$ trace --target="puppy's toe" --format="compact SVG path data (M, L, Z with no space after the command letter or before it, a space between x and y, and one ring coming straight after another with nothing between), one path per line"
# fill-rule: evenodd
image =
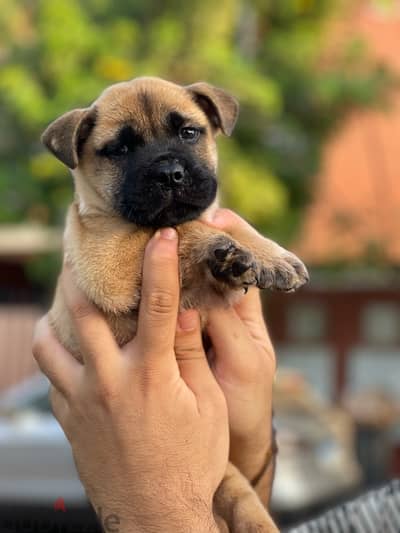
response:
M297 278L297 286L294 288L296 289L300 287L309 282L310 279L308 271L306 267L302 261L295 255L289 252L288 251L285 257L285 261L290 264L295 271Z
M287 252L280 257L276 259L268 266L262 266L258 287L263 288L269 288L286 292L292 292L298 289L309 281L309 274L304 264L293 254L289 252Z

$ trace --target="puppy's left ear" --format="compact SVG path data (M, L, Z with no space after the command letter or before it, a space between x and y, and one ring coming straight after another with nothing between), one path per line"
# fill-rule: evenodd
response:
M75 109L64 114L49 125L41 136L41 141L57 158L70 168L73 169L78 166L80 153L84 142L86 141L95 123L96 117L96 107L82 109Z
M205 82L199 82L185 87L192 95L197 104L201 107L208 117L210 122L215 128L220 130L225 134L229 136L231 135L237 120L239 112L239 105L237 100L230 94L224 90L213 86Z

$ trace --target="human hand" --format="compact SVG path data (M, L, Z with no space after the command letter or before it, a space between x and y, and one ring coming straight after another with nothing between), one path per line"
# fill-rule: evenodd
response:
M268 453L272 446L272 390L276 367L275 355L263 317L262 308L258 289L252 287L233 308L217 308L209 310L207 330L212 346L209 357L212 370L225 396L228 405L230 436L230 459L249 480L253 480L260 472L265 463ZM256 231L236 214L226 209L219 209L213 219L212 225L228 232L233 227L242 227L248 231Z
M193 310L182 313L177 321L179 302L179 282L176 232L172 230L173 239L167 238L165 229L150 241L146 249L143 268L143 282L137 336L122 349L118 347L103 315L85 299L72 280L70 271L66 268L62 275L63 291L80 344L84 365L80 363L57 342L45 318L38 324L34 344L34 354L41 368L51 381L51 401L54 412L71 444L78 472L95 509L117 515L124 532L159 531L166 532L215 531L216 526L212 516L212 498L226 470L228 451L228 423L225 399L210 370L202 345L198 312Z

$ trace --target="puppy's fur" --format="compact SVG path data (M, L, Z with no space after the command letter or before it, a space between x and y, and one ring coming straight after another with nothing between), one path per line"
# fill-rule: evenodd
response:
M134 336L140 295L142 263L145 246L156 229L165 226L176 226L179 234L179 250L181 281L181 307L199 309L204 323L208 307L231 304L249 285L291 291L306 283L308 276L305 267L294 255L256 233L236 229L228 234L205 224L217 207L217 156L215 138L218 133L231 134L238 116L238 105L235 99L224 91L202 82L184 87L156 78L140 78L111 86L89 107L68 112L49 125L41 138L52 153L72 170L76 194L67 216L64 244L65 257L71 265L76 282L89 299L103 311L119 344L123 345ZM221 530L238 531L276 531L275 527L248 484L232 464L215 497L215 511ZM61 342L80 359L79 349L59 286L49 317Z

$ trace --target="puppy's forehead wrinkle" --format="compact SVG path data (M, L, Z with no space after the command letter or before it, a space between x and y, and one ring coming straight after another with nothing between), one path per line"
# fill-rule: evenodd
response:
M160 104L149 92L145 90L141 90L138 95L139 111L139 116L141 117L142 127L149 132L152 137L156 137L159 130L160 124L162 120L162 110Z
M97 130L103 139L97 139L96 132L94 137L96 141L102 142L106 133L109 138L119 130L123 124L130 123L134 129L148 140L157 136L160 132L160 128L168 126L168 118L172 112L185 118L187 122L196 125L207 125L207 118L203 111L193 100L190 94L181 86L155 78L140 78L129 82L124 82L111 86L102 93L96 102L99 111L98 124Z

